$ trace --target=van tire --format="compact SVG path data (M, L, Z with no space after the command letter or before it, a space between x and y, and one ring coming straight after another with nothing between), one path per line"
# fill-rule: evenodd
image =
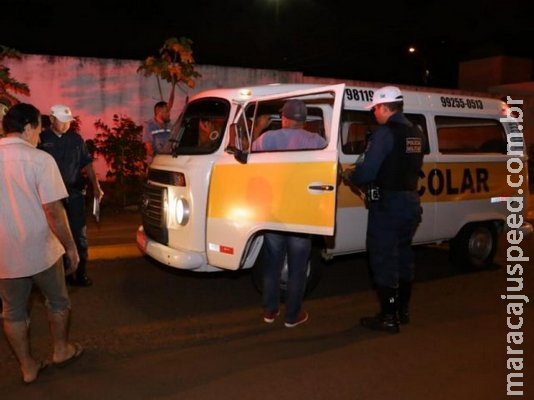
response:
M481 269L486 268L492 265L497 249L497 231L495 225L489 221L482 223L474 223L464 226L456 236L450 243L450 259L454 264L464 268L475 269Z
M316 287L320 280L324 263L320 253L319 249L312 248L310 258L308 263L307 282L306 280L305 296L309 295ZM251 275L254 287L261 293L263 293L263 276L262 251L261 251L251 272ZM287 284L287 264L286 262L281 273L280 292L280 299L282 303L285 301Z

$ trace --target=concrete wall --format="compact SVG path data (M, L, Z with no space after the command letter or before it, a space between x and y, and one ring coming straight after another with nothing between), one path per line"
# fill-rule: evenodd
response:
M96 132L94 122L101 118L106 124L111 124L113 115L118 114L126 115L139 125L153 116L153 106L160 98L156 77L147 78L136 72L140 61L31 55L23 55L21 59L5 59L2 63L11 69L11 75L19 81L27 84L31 91L30 96L18 95L20 101L32 103L47 115L52 105L60 103L70 106L74 115L80 118L82 135L86 140L93 138ZM178 117L188 95L210 88L226 86L241 86L279 82L302 82L302 73L293 72L239 68L225 68L206 65L197 67L202 76L194 89L190 89L187 93L177 89L174 106L171 115L173 120ZM98 160L95 164L99 179L104 179L107 168L102 160ZM170 84L162 82L164 100L168 99Z
M11 70L13 77L22 82L27 83L31 91L31 96L18 96L20 100L33 103L46 114L52 104L63 103L71 107L74 114L81 118L83 129L89 133L93 130L92 123L99 118L110 122L113 114L126 114L138 123L151 117L154 103L160 100L156 77L147 78L136 72L139 65L139 61L30 55L24 55L21 60L8 59L3 61ZM187 94L177 89L175 104L172 111L173 117L177 117L187 95L209 88L233 85L243 85L298 81L302 79L301 73L237 68L224 68L212 66L199 66L198 69L202 76L195 89L190 89ZM164 100L167 100L170 88L168 83L162 82Z
M160 98L156 78L147 78L136 72L140 62L136 60L123 60L32 55L23 55L21 59L6 59L1 62L11 69L12 76L19 81L27 84L32 92L30 96L18 96L21 101L32 103L44 114L48 114L49 109L53 104L62 103L71 107L74 115L80 118L82 135L86 140L93 138L96 132L94 122L100 118L107 124L112 124L112 115L117 114L126 115L139 125L153 116L153 106ZM355 86L362 85L380 88L384 83L345 80L304 76L301 72L198 65L197 69L203 76L197 80L196 88L183 92L177 88L175 102L171 115L172 120L178 117L187 96L206 89L221 87L235 87L274 83L316 83L329 84L344 83ZM529 142L534 144L533 136L534 118L532 105L534 97L534 88L519 84L495 86L491 92L487 86L483 88L468 86L465 90L456 92L471 95L491 95L498 98L504 94L520 94L526 100L525 125L525 133ZM95 165L99 179L105 179L107 168L103 160L96 160ZM441 92L451 92L451 90L406 86L400 88L415 90L431 90ZM162 81L164 100L168 99L170 85Z
M48 114L50 107L55 104L64 104L71 107L73 114L80 118L82 135L86 140L94 137L96 133L93 123L99 119L111 125L113 114L120 114L128 116L137 124L142 124L153 116L153 106L160 98L156 77L145 77L137 72L140 62L136 60L124 60L35 55L23 55L21 59L6 59L1 62L11 69L11 75L19 81L27 84L31 91L30 96L18 95L20 101L32 103L44 114ZM175 101L171 114L173 120L178 117L187 97L202 90L220 87L234 87L276 83L323 83L327 84L343 82L338 79L329 79L306 77L300 72L198 65L197 69L202 75L194 89L176 90ZM107 167L102 159L97 159L94 164L99 179L105 179ZM163 101L168 99L170 85L162 81ZM352 84L362 83L355 81L342 81Z

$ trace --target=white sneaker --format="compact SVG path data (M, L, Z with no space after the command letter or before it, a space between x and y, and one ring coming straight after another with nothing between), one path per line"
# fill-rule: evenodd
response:
M298 316L296 320L297 321L291 322L285 321L284 325L288 328L292 328L297 326L308 321L309 317L309 315L307 312L303 311L301 311Z

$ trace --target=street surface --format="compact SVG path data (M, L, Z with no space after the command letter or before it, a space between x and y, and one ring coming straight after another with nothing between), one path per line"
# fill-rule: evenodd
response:
M17 365L4 338L0 338L0 399L210 399L300 399L395 400L506 399L506 363L506 303L500 296L507 293L506 240L502 234L496 267L484 271L466 272L448 265L446 246L418 247L416 253L418 267L412 311L413 322L396 335L369 332L357 326L360 316L375 314L377 303L368 281L364 254L338 259L324 269L322 282L304 303L310 314L310 322L292 329L284 328L281 319L269 326L261 321L260 294L253 288L249 271L233 273L190 273L172 270L140 256L114 260L91 261L88 270L95 283L92 288L70 288L73 307L71 338L83 344L87 352L80 360L64 369L48 368L32 386L22 386ZM524 293L532 301L524 307L524 343L513 347L524 350L524 398L534 398L534 351L533 272L530 263L523 263ZM37 295L33 297L31 339L35 355L40 359L50 357L50 343L44 307ZM527 257L534 259L534 236L521 243Z

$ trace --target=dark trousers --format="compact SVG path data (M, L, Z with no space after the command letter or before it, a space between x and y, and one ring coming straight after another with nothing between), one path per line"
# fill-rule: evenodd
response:
M64 202L65 207L69 223L78 252L79 253L80 261L76 274L80 277L86 273L86 263L88 256L88 246L85 209L85 197L82 192L74 192L69 194L69 197Z
M378 287L399 288L399 282L411 282L414 277L414 256L411 246L413 237L421 218L421 209L418 195L414 192L386 192L381 195L381 201L370 203L367 234L367 248L374 281Z

